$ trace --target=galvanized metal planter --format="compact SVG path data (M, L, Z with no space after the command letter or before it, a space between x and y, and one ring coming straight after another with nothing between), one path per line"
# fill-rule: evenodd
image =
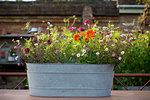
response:
M27 72L29 84L29 87L30 95L34 96L49 97L97 97L110 96L113 79L114 72L113 69L114 68L112 65L108 64L99 65L95 64L45 64L31 63L27 63Z

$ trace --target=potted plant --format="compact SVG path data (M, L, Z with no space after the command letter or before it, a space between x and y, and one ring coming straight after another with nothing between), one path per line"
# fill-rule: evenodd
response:
M89 24L90 20L85 20L84 27L76 28L78 27L72 27L77 17L73 17L74 20L72 25L69 25L69 19L64 19L65 25L64 27L53 27L53 25L48 22L47 25L47 32L40 34L35 34L35 37L29 39L25 39L25 45L19 45L17 50L19 51L21 61L26 63L27 67L27 72L29 84L30 95L34 96L55 97L97 97L110 96L113 79L114 71L114 67L121 62L128 53L131 50L135 47L139 45L146 44L148 45L148 34L139 34L138 31L130 32L126 29L122 29L114 27L114 25L108 24L108 27L97 26L97 22L93 24Z

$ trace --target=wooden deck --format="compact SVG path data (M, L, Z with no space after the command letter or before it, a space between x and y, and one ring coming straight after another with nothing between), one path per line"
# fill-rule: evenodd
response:
M44 97L34 97L29 95L29 91L27 90L7 90L9 89L5 90L1 89L0 92L0 100L150 100L150 91L112 91L111 96L109 97L92 98L87 98L73 97L75 98L71 97L52 97L48 98Z

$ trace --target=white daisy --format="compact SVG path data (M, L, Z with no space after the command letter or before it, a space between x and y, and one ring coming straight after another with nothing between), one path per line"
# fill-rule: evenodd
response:
M123 58L120 57L117 59L121 60Z
M21 42L19 41L21 40L16 40L17 43Z
M83 51L81 52L86 53L86 50L84 49L81 50Z
M15 56L17 54L14 53L11 55Z
M105 51L108 51L108 48L105 48Z
M34 33L34 35L37 35L39 33Z
M73 45L73 47L76 47L78 45Z
M130 37L131 41L133 38L134 37Z
M39 44L37 43L33 44L36 46Z
M50 24L50 28L51 27L54 25Z
M125 52L123 51L121 51L122 56Z
M82 56L84 56L84 53L82 53Z
M121 42L125 44L126 44L126 41Z
M100 40L101 44L103 41L104 40Z
M47 27L47 31L48 30L51 28Z
M48 25L50 25L50 22L47 22Z
M111 46L115 46L113 43Z
M80 53L79 54L78 52L77 57L80 57Z
M16 60L20 57L16 56L15 59Z
M109 25L112 27L114 27L114 24L111 24L113 25Z
M18 48L16 47L18 46L14 46L14 49Z
M106 38L109 38L109 35L106 35Z
M96 51L96 55L99 55L101 53L97 52Z

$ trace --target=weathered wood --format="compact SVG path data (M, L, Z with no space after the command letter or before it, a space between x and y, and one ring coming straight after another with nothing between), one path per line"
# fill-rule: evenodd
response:
M27 90L0 90L0 100L149 100L150 96L149 93L150 95L150 91L112 91L111 96L109 97L93 98L86 98L84 97L85 98L70 97L66 98L66 97L61 98L59 97L60 98L52 97L47 98L41 97L34 97L29 95L29 91Z

